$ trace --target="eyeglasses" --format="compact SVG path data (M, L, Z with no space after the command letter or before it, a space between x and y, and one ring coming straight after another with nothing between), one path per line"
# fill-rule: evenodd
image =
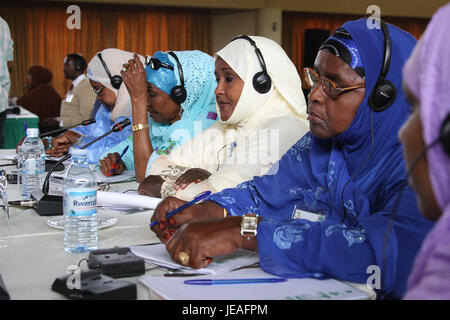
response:
M322 88L325 92L329 96L334 99L345 92L347 92L359 88L364 88L365 84L343 88L340 87L335 83L331 80L325 77L320 77L313 69L309 68L304 68L303 73L303 78L308 89L313 89L319 84L321 84Z
M148 55L146 58L146 66L147 65L151 64L150 65L153 70L157 70L162 67L172 70L174 70L174 68L170 65L166 63L161 62L159 59L153 58L148 59ZM147 60L149 61L147 63Z
M94 93L98 96L101 94L104 88L104 86L101 87L97 89L93 88Z

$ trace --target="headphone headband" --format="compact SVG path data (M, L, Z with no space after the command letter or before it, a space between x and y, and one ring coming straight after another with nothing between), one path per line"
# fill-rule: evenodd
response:
M385 78L389 69L391 56L391 46L392 46L390 37L388 29L384 21L380 20L380 22L381 28L384 34L385 42L385 55L382 70L380 76L380 78Z
M100 51L97 55L103 66L107 74L110 79L110 82L113 88L118 89L120 88L122 81L122 80L121 76L115 75L116 76L112 76L109 70L109 69L103 59L102 58L101 53Z
M392 45L387 25L382 20L378 20L381 26L382 31L385 39L384 54L383 64L379 75L376 83L370 94L369 98L368 103L370 107L373 111L379 112L384 110L391 106L395 100L396 96L396 88L394 84L388 80L386 78L390 65Z
M170 95L175 102L181 106L181 104L185 101L187 97L187 93L185 88L183 71L182 68L181 64L177 56L173 51L169 51L168 54L173 57L176 61L178 71L181 85L179 86L175 86L171 91Z

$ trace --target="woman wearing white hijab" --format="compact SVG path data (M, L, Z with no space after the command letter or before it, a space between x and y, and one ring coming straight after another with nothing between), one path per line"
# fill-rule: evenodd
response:
M174 151L168 156L163 156L154 162L147 172L148 177L140 184L139 193L154 196L175 196L184 200L190 200L200 192L208 190L214 193L234 186L255 176L266 174L270 167L279 160L285 152L309 130L306 111L306 105L302 90L301 81L295 66L280 46L269 38L241 36L234 39L224 48L216 53L215 73L218 84L216 91L216 107L220 117L219 121L187 143ZM254 76L265 68L270 81L254 86ZM275 173L277 168L271 168Z
M125 85L119 80L114 88L111 77L120 76L120 71L128 60L133 58L134 53L113 48L109 48L97 53L91 60L88 65L87 72L87 76L94 91L97 95L96 104L101 104L95 114L96 123L93 125L76 127L55 138L52 139L52 147L50 150L50 155L55 156L60 156L68 152L70 147L81 146L106 132L111 129L113 124L127 118L131 118L131 103L130 96ZM88 159L90 163L97 163L102 154L125 139L132 134L130 125L121 131L110 135L88 147L89 155ZM143 62L146 60L139 54L139 59Z

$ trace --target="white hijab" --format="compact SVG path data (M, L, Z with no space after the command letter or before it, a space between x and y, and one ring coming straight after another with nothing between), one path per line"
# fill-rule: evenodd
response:
M111 84L110 79L97 54L91 59L88 65L87 72L87 77L92 80L100 83L115 93L116 97L116 102L110 117L112 121L116 121L120 117L128 117L132 115L132 108L130 96L123 81L119 89L113 88ZM114 48L108 48L100 52L103 60L107 66L112 77L116 75L120 76L120 72L124 64L128 62L129 60L134 58L134 53ZM142 63L144 64L145 60L143 56L138 55Z
M223 123L244 126L249 120L264 114L278 105L271 103L267 103L272 96L275 88L288 103L292 113L306 120L307 119L305 98L302 92L301 81L296 68L285 52L277 43L270 39L257 36L250 36L251 39L255 41L256 45L262 53L268 74L272 80L272 85L270 89L267 93L263 94L258 93L253 87L253 76L258 72L263 71L254 48L247 39L236 39L215 54L215 59L219 56L235 71L244 82L244 86L239 101L230 118L226 121L220 121ZM217 111L220 115L220 110L217 105Z
M280 46L270 39L252 36L263 56L268 72L272 80L272 86L268 93L260 94L254 89L252 80L254 75L262 70L261 66L253 46L245 39L234 40L216 54L215 59L220 56L245 82L238 102L230 118L225 121L219 121L183 145L175 149L168 156L161 156L148 168L147 175L161 175L165 181L161 191L163 197L173 195L181 199L190 200L200 192L208 190L215 192L233 187L242 182L265 173L271 168L275 174L276 170L272 165L278 161L285 152L309 130L306 111L306 103L301 87L301 80L294 65ZM211 173L208 179L198 183L192 183L183 190L175 192L173 184L177 177L190 168L203 168ZM217 111L220 115L220 108L216 105ZM267 136L259 135L266 132Z

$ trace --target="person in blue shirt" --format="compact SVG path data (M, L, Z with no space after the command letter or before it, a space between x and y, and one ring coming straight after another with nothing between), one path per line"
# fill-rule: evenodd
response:
M404 162L397 132L408 116L410 107L401 89L403 65L411 53L416 41L410 34L392 25L386 24L391 41L390 64L387 69L386 79L396 89L389 99L377 97L373 99L372 93L378 82L385 55L385 32L379 28L369 29L367 18L347 22L333 33L321 46L312 69L305 70L304 78L312 89L308 96L310 131L287 152L277 164L278 172L262 176L212 195L204 202L190 207L166 221L165 214L186 202L176 198L167 198L158 205L152 219L159 222L152 229L165 244L174 261L195 268L206 267L215 256L232 252L239 248L257 250L260 258L260 266L264 271L281 277L294 278L311 277L320 279L329 278L372 285L377 293L377 298L401 298L405 291L407 280L414 258L425 236L432 226L419 212L414 193L408 185ZM254 219L256 227L241 228L241 223ZM379 270L379 282L371 282L372 270Z
M134 53L112 48L108 48L95 55L88 64L87 72L87 76L94 91L97 95L96 102L98 108L94 108L95 112L95 123L87 126L80 126L73 128L45 143L48 149L47 153L52 156L61 156L68 152L73 148L80 147L105 133L110 130L114 124L128 118L131 120L131 100L127 89L124 83L120 83L116 89L112 84L110 76L117 76L125 63L130 59L134 57ZM131 133L131 125L118 132L115 132L98 141L87 148L89 152L88 159L89 163L98 163L101 155L108 150L126 139ZM139 56L140 61L146 61L143 57ZM99 107L97 103L101 103Z
M214 90L216 86L216 82L214 74L214 59L209 55L198 50L190 51L156 52L145 66L136 59L129 61L127 73L122 72L124 81L128 88L133 102L133 134L125 141L113 148L103 155L99 165L104 175L109 175L113 165L124 149L129 146L128 150L112 173L119 174L125 169L136 171L136 181L144 180L146 171L160 155L167 155L174 149L188 141L216 122L217 116Z

